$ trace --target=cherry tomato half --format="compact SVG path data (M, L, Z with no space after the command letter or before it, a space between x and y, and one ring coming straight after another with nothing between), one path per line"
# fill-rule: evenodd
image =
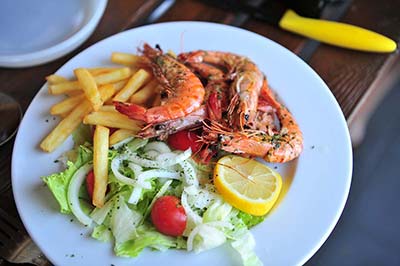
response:
M168 139L168 144L173 148L179 150L185 150L189 148L191 148L192 152L195 153L201 148L201 143L197 140L199 140L199 137L195 132L187 130L183 130L169 136Z
M87 174L86 179L86 188L91 200L92 200L93 196L94 184L94 171L92 170Z
M158 231L166 235L173 236L181 236L186 228L187 217L184 209L180 203L180 201L177 197L173 196L162 196L156 200L152 208L151 213L151 218L154 225Z

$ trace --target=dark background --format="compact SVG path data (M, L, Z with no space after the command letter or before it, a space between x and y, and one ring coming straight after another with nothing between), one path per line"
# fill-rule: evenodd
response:
M338 265L361 265L366 266L371 265L400 265L400 155L400 83L399 81L379 105L369 121L365 137L362 143L357 147L353 149L354 155L354 165L352 181L350 192L344 211L335 229L321 248L306 264L306 266L319 265L329 266Z

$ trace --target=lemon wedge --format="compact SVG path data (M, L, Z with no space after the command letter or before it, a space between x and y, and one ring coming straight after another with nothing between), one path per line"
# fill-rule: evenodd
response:
M263 164L255 160L233 155L228 155L219 159L214 170L214 184L218 191L227 202L238 209L247 213L258 216L265 215L273 206L277 200L282 187L282 179L279 174Z

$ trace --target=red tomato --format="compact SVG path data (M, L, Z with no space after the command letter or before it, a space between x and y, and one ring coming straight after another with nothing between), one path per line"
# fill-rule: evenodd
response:
M201 143L197 140L199 140L199 137L195 132L187 130L183 130L169 136L168 139L168 144L173 148L179 150L185 150L189 148L191 148L192 152L195 153L201 148Z
M94 184L94 171L92 170L87 174L86 179L86 188L91 200L92 200L93 196Z
M181 236L186 228L187 217L184 209L180 203L179 199L174 196L162 196L156 200L152 208L151 213L151 218L154 225L158 231L166 235L173 236Z

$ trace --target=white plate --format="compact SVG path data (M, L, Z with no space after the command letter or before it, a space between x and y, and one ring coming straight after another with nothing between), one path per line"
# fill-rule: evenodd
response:
M159 44L166 50L171 49L177 52L199 49L228 51L248 56L255 61L267 76L271 85L294 115L304 133L304 150L299 159L278 168L285 178L285 194L276 208L271 212L263 223L252 229L257 243L256 252L266 265L296 265L305 263L317 250L326 239L334 227L344 207L350 186L352 167L352 155L350 139L345 119L335 99L325 84L311 68L296 56L281 46L259 35L240 29L218 24L194 22L172 22L141 27L121 33L106 39L92 46L73 58L56 73L69 77L75 67L91 67L109 64L110 53L114 51L133 52L145 41L152 45ZM111 244L94 241L89 236L90 230L75 222L70 222L71 217L59 214L57 204L39 177L61 170L53 162L62 152L71 148L72 143L71 139L50 155L39 150L38 144L56 123L48 113L49 107L60 99L47 95L47 85L44 85L32 102L20 126L15 143L12 161L12 182L15 200L22 219L31 236L47 256L57 265L167 265L240 265L240 261L228 245L196 255L182 251L151 252L147 250L135 259L118 258L113 255Z
M81 44L89 37L96 27L106 7L107 0L60 0L56 1L52 0L3 0L0 4L0 66L5 67L24 67L42 64L58 58L73 50Z

